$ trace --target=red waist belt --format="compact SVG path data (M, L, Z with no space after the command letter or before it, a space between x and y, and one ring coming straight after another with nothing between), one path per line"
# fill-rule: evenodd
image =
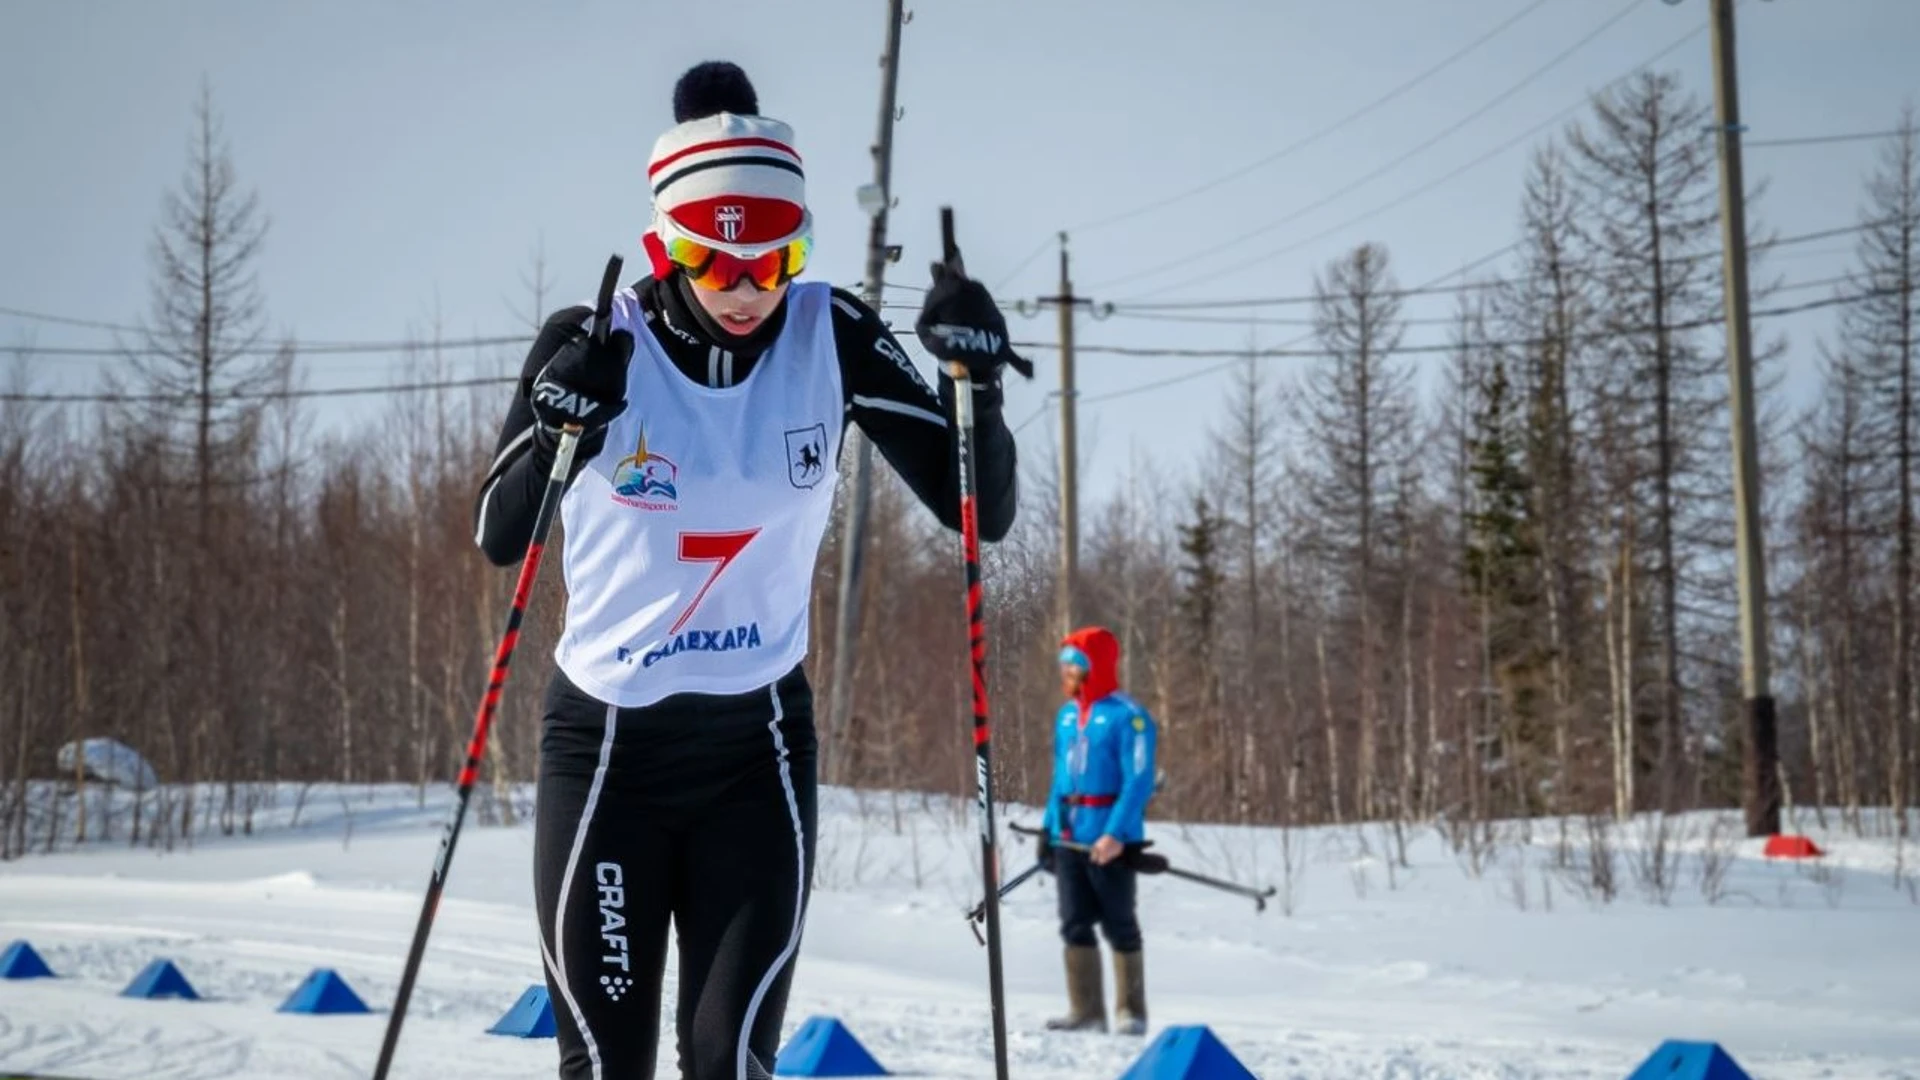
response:
M1101 808L1113 806L1117 800L1117 795L1067 795L1064 800L1068 806Z

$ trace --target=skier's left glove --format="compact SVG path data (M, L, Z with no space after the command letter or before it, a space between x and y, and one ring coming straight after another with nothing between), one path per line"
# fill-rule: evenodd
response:
M1036 854L1037 862L1045 872L1051 874L1055 872L1054 849L1048 836L1043 833L1037 837L1036 846Z
M991 385L997 383L1001 366L1010 364L1026 378L1033 378L1034 365L1014 352L1009 341L1004 317L984 285L966 276L962 259L957 252L948 260L931 264L932 282L914 329L922 345L943 364L958 362L966 365L971 382Z

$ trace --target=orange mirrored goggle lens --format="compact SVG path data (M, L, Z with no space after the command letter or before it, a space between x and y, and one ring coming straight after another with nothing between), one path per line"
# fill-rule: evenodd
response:
M676 236L666 239L665 248L668 258L683 270L694 285L704 289L723 291L733 288L742 277L746 277L762 290L771 290L797 276L805 266L811 249L811 236L802 236L780 247L752 257L740 256L685 237Z

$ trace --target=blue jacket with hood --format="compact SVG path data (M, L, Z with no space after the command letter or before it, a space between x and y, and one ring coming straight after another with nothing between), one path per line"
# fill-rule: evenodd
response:
M1052 782L1042 825L1051 840L1091 845L1104 834L1124 844L1144 841L1144 813L1155 787L1157 726L1148 711L1118 689L1119 643L1106 628L1092 627L1070 633L1064 644L1081 652L1090 664L1076 700L1064 704L1056 715Z

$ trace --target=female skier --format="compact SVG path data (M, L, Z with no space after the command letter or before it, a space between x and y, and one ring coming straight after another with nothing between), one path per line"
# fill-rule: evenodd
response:
M615 295L609 336L596 345L585 306L556 313L528 354L476 506L478 544L495 565L523 557L563 424L585 428L562 507L565 622L544 710L536 806L535 894L546 979L554 1002L562 1079L605 1080L654 1076L669 921L675 926L678 963L676 1038L680 1075L691 1080L770 1077L809 895L817 811L812 691L803 668L815 557L830 515L845 424L855 422L945 527L959 528L959 480L948 409L956 389L943 371L930 389L875 311L827 283L796 282L812 245L801 162L789 125L760 115L754 87L736 65L706 62L686 72L674 87L675 126L657 138L649 165L653 225L643 240L653 272ZM986 290L954 263L938 265L915 330L939 361L965 363L977 407L978 530L986 541L1002 539L1014 520L1016 451L1001 411L1000 367L1032 368L1008 347L1004 321Z

